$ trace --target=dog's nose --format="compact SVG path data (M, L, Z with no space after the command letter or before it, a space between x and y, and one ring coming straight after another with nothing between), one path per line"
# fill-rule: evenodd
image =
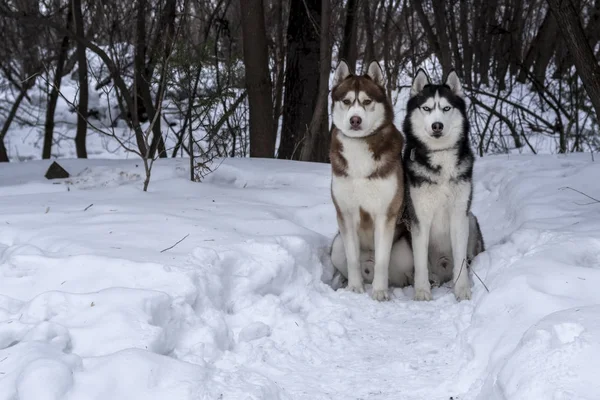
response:
M356 128L360 127L361 123L362 123L362 119L361 118L357 116L354 116L350 118L350 123L352 128Z
M444 125L440 122L435 122L432 124L433 136L437 138L438 138L442 136L443 126Z
M441 132L443 129L443 124L440 122L434 122L432 125L432 130L435 132Z

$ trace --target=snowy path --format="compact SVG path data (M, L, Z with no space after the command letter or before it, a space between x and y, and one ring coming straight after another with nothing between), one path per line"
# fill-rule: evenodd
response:
M474 210L480 220L488 250L477 258L473 267L489 287L490 293L475 279L472 302L456 303L449 287L434 289L434 302L412 302L413 288L394 289L392 302L376 303L367 296L332 290L326 283L332 272L326 251L337 226L329 195L329 168L325 165L266 160L228 159L202 184L187 183L186 161L174 160L156 165L149 193L140 193L140 167L134 161L64 160L65 168L79 176L55 185L39 178L49 163L37 162L0 166L0 400L89 399L460 399L595 399L600 391L600 245L600 203L580 205L591 201L578 193L559 189L567 185L600 199L600 166L584 155L564 157L540 156L489 157L477 161ZM187 238L172 249L160 252L188 234Z

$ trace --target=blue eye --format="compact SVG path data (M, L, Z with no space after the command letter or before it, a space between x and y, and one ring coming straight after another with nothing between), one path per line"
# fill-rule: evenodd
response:
M451 110L451 107L449 106L447 106L443 108L443 111L446 112Z
M431 111L431 108L426 106L423 106L422 109L427 112Z

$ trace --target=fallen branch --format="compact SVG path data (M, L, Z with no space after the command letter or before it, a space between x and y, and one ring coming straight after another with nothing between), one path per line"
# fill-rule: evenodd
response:
M475 271L472 267L471 269L473 273L482 284L488 293L490 293L490 291L486 284L483 281Z
M587 203L579 203L575 202L575 204L580 205L588 205L600 203L600 200L590 196L576 189L574 189L570 187L563 187L559 188L559 190L563 190L568 189L576 192L594 201Z
M184 240L190 235L188 234L186 234L183 238L178 241L173 245L167 248L160 251L160 253L162 253L169 250L173 248L183 241Z

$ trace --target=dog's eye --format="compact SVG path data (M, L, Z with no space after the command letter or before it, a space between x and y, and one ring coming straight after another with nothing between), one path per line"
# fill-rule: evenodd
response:
M364 105L368 105L372 103L372 100L368 99L364 100L363 103Z
M425 106L422 107L423 111L424 111L428 112L432 110L430 109L432 108Z
M451 110L451 107L449 106L447 106L443 108L443 111L446 112Z
M350 103L352 102L348 99L344 99L343 102L343 104L348 105L352 104Z

